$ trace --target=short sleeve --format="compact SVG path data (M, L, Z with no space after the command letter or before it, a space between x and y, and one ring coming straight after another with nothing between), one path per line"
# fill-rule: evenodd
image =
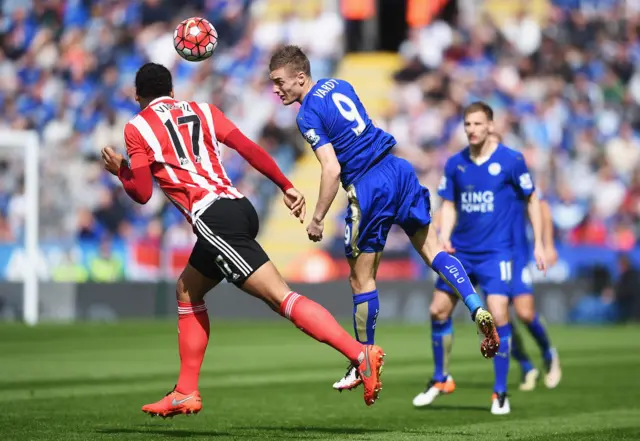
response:
M309 110L298 116L298 127L302 135L311 146L314 151L318 148L331 142L324 129L324 125L318 113L314 110Z
M521 196L527 197L536 191L532 178L526 165L526 163L522 154L518 153L513 160L513 165L511 175L511 183Z
M149 159L146 141L144 139L138 130L131 124L129 123L125 125L124 136L127 153L129 157L129 167L132 169L143 167L148 167L149 163Z
M224 143L228 135L232 132L237 129L234 123L229 120L223 112L213 105L209 105L211 109L215 132L215 136L218 141Z
M445 165L444 169L444 173L440 181L438 188L438 195L444 199L444 200L453 201L455 200L455 191L454 172L455 168L452 159L449 159Z

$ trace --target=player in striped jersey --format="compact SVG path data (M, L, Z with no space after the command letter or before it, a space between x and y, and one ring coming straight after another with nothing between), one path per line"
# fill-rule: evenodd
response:
M219 142L235 150L255 168L278 185L283 192L285 205L303 223L306 208L304 198L285 177L272 159L264 150L244 136L218 109L210 104L174 100L171 74L163 65L148 63L139 68L135 78L136 96L142 111L125 126L124 134L129 161L108 146L102 152L105 168L120 179L126 192L134 201L143 204L151 198L154 178L164 193L192 224L197 240L187 265L177 282L176 293L178 305L178 335L180 359L180 374L175 388L158 402L143 406L143 412L164 417L199 412L202 407L198 386L199 373L209 339L209 321L204 295L224 279L250 294L261 299L311 337L336 349L357 365L365 386L364 397L367 406L374 403L381 388L380 375L384 354L379 346L361 344L349 335L321 305L291 290L255 239L259 226L258 217L251 203L233 186L222 165Z

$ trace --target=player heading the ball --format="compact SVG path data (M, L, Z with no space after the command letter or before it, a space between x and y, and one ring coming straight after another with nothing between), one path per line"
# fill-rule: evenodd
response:
M411 164L390 153L396 142L393 136L373 124L352 85L343 80L333 78L321 79L314 83L311 77L309 60L299 47L290 45L277 50L271 58L269 69L274 91L285 106L296 102L301 104L297 119L299 130L311 146L322 167L319 199L307 229L309 240L322 241L325 216L334 200L341 182L347 193L349 203L345 229L345 251L350 267L350 280L353 296L353 319L355 335L363 344L373 344L379 302L375 279L377 270L390 228L394 223L403 229L420 255L464 301L484 338L480 350L485 357L493 357L500 346L492 315L483 306L482 301L474 289L461 263L446 252L438 242L435 230L429 227L431 222L429 191L420 184ZM354 366L349 366L346 376L334 384L336 390L352 389L361 383Z

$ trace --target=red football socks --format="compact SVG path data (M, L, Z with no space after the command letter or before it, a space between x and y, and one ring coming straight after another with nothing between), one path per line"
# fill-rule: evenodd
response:
M198 381L201 367L204 357L208 342L210 330L210 324L205 302L191 303L178 301L178 336L180 360L181 360L179 377L176 389L179 393L188 394L198 389Z
M283 301L280 307L280 314L290 320L299 328L304 332L316 340L329 345L340 352L356 365L361 361L360 357L363 351L363 345L350 336L348 332L338 324L334 317L321 305L301 295L294 292L290 292Z

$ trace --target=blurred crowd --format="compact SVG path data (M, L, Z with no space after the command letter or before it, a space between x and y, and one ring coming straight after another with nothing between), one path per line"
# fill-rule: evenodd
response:
M455 25L437 21L422 29L412 29L400 49L405 66L396 73L392 97L394 105L380 122L398 139L397 153L409 159L419 172L423 183L435 194L446 158L466 145L460 110L474 100L485 100L497 113L496 127L506 145L523 152L539 188L550 203L558 241L571 245L605 246L624 251L634 248L640 236L640 16L640 2L573 0L555 0L550 19L541 26L524 5L513 18L500 23L483 14L460 15ZM402 234L392 235L392 246L409 247Z
M155 0L4 0L1 7L0 30L2 49L0 53L0 129L36 129L41 136L40 207L40 232L42 241L86 239L99 241L106 238L160 241L162 234L170 246L193 241L190 227L158 190L147 205L139 206L130 201L115 178L103 171L99 159L101 148L109 144L123 152L123 126L139 109L134 99L134 75L139 66L148 61L159 62L172 69L177 99L208 101L220 107L237 126L272 155L285 172L291 169L303 146L295 125L296 108L284 108L270 90L267 68L270 52L276 45L292 42L302 45L310 52L316 75L329 75L341 55L342 23L338 15L321 9L320 1L310 1L311 11L305 18L294 14L261 20L265 16L266 0L183 0L179 2ZM24 232L23 157L0 148L0 242L21 241ZM180 21L191 16L204 16L213 23L221 37L214 57L204 62L191 63L181 60L173 50L172 31ZM264 178L250 168L236 153L226 148L224 161L228 174L240 191L252 200L260 214L264 214L275 185L264 185Z
M160 62L172 69L177 98L207 101L219 106L244 132L270 152L285 171L290 171L303 148L295 126L295 106L283 107L270 90L266 68L271 50L279 44L291 42L303 46L310 56L315 79L332 74L342 55L343 22L337 12L322 7L322 1L309 1L313 6L304 17L293 12L277 18L264 18L267 0L184 0L180 2L153 0L6 0L2 3L0 67L0 129L36 129L41 136L41 239L102 239L107 236L159 241L163 234L170 245L193 241L189 227L159 191L146 206L135 205L125 196L116 180L100 169L99 149L108 144L123 150L122 128L128 119L138 111L132 82L137 68L146 61ZM400 50L405 66L395 74L391 108L376 122L390 131L398 141L396 153L411 160L424 183L434 193L447 157L466 144L460 117L462 107L477 98L489 102L497 112L496 128L507 145L523 151L540 189L550 203L558 239L561 243L606 246L621 250L633 249L640 235L640 16L640 6L621 0L554 0L551 17L541 25L525 7L510 20L497 22L485 14L460 14L455 24L437 20L425 28L411 29ZM25 213L22 158L0 149L0 242L21 241ZM209 18L222 36L214 58L198 64L181 61L172 48L172 31L179 20L198 15ZM264 216L275 188L227 148L224 160L230 177ZM402 250L408 245L394 229L389 240L389 251Z

